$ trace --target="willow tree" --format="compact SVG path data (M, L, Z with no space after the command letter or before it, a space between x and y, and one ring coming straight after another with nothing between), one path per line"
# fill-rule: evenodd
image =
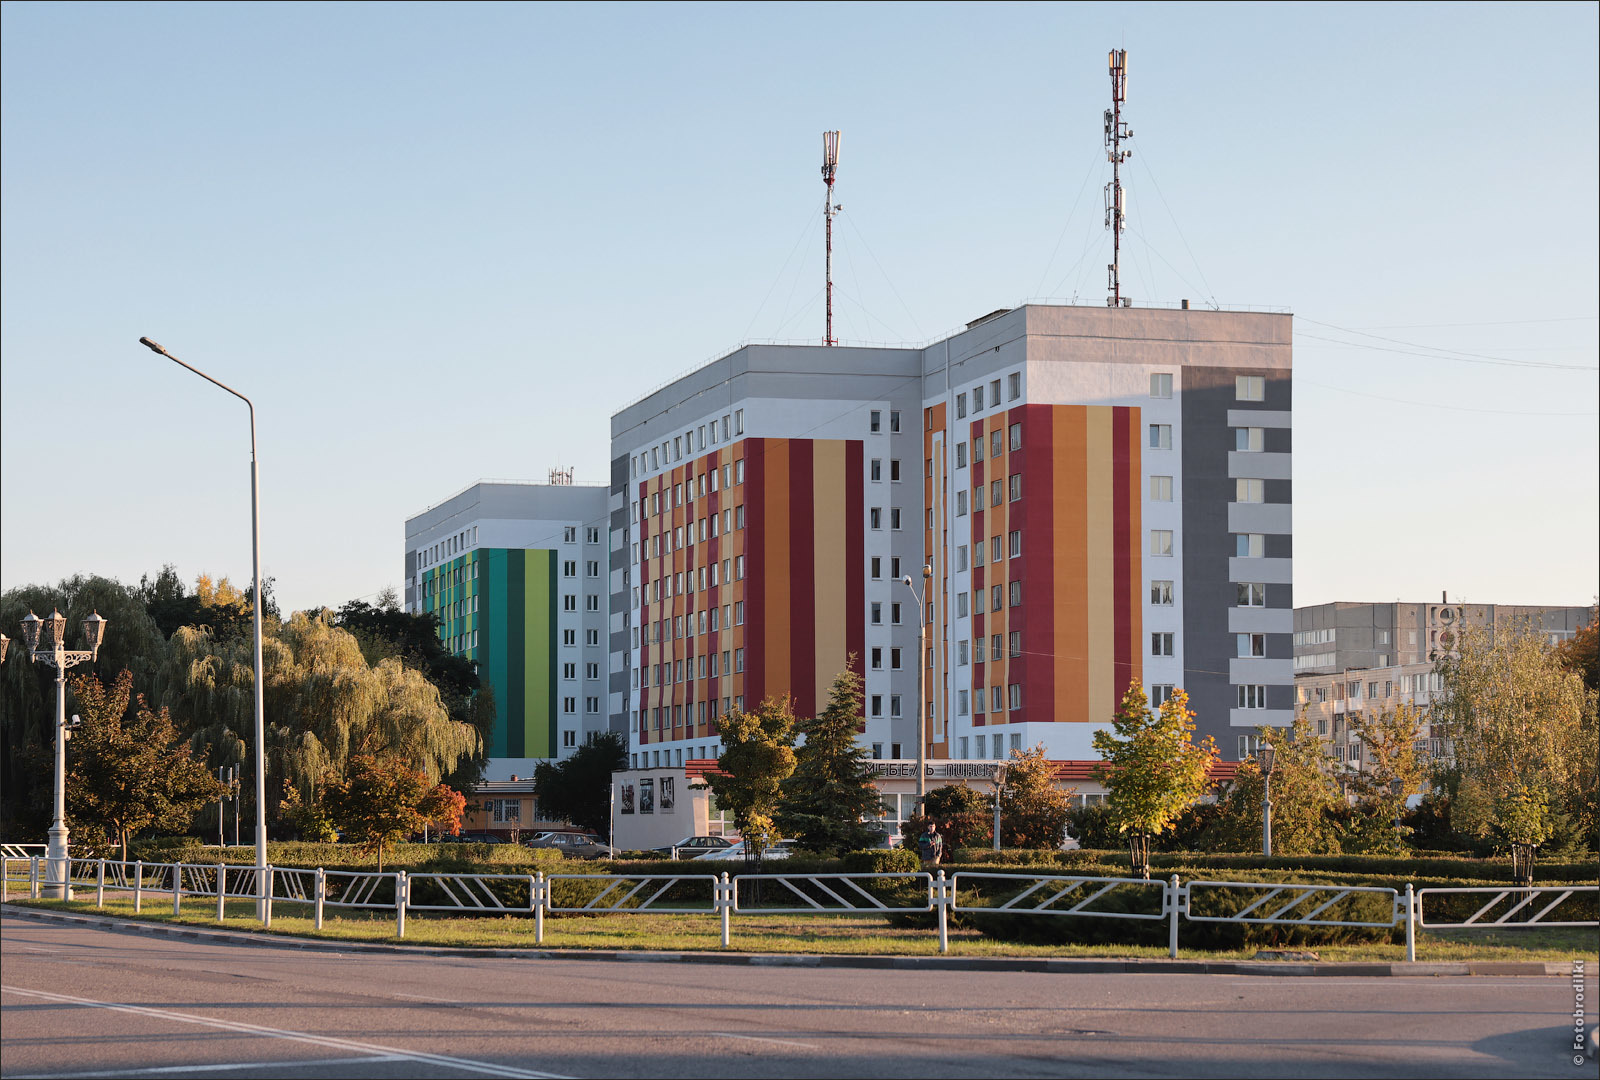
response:
M268 770L280 798L293 786L304 801L315 802L322 784L344 780L350 760L358 756L379 756L400 762L434 784L480 748L479 736L473 725L452 720L437 690L420 671L392 657L369 666L355 637L332 623L329 613L297 612L264 643L263 658ZM194 745L208 743L222 748L224 758L244 762L245 741L253 730L253 657L248 639L217 640L208 629L190 627L173 634L176 706Z

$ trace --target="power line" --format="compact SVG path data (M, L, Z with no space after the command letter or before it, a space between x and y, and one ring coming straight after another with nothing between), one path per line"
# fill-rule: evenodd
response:
M1347 328L1302 316L1301 321L1329 329L1419 350L1425 350L1427 354L1439 354L1442 358L1495 363L1510 366L1590 371L1596 370L1586 365L1568 365L1537 361L1522 361L1511 358L1466 352L1462 350L1447 349Z
M1488 409L1398 398L1358 391L1297 377L1295 382L1371 399L1423 407L1470 413L1504 415L1544 417L1594 417L1600 414L1593 412L1546 412L1514 410Z

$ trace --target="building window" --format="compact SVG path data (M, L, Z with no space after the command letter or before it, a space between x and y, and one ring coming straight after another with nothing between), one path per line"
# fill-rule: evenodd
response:
M969 662L969 643L967 639L962 639L957 642L957 666L966 666Z
M964 488L956 492L956 517L965 516L967 513L967 493Z
M890 608L891 620L892 624L896 625L900 625L902 621L902 605L898 602L891 602Z
M870 576L874 579L881 579L881 557L875 556L870 558Z
M990 399L993 405L999 406L1001 398L1001 379L993 379L990 384Z
M1151 655L1158 657L1169 657L1174 655L1174 634L1170 632L1152 632L1151 637Z
M1013 372L1008 377L1008 387L1009 399L1014 401L1020 398L1021 394L1021 372Z
M901 704L901 695L897 694L890 694L890 712L891 718L898 718L902 715Z
M588 612L599 612L599 595L591 594L585 597L585 607Z
M997 429L991 432L990 441L990 457L993 458L999 457L1003 452L1003 434L1001 430Z
M576 527L569 526L563 528L563 543L575 543L577 538L577 531Z
M901 479L901 464L900 459L891 459L890 464L890 478L891 482L899 482Z
M890 665L892 670L900 670L902 666L902 650L897 647L890 648Z
M874 625L880 625L882 621L882 602L872 602L870 605L870 622Z
M992 507L1000 506L1003 500L1003 481L996 479L990 483L990 493L989 505Z
M1236 376L1236 400L1243 401L1264 401L1264 385L1265 381L1263 376Z
M1013 580L1010 584L1010 606L1015 607L1021 605L1023 596L1022 583L1020 580Z
M563 645L568 646L576 646L576 631L572 629L566 629L562 631Z
M1150 604L1160 606L1172 606L1174 602L1174 583L1170 580L1152 580L1150 584Z
M990 592L990 611L1000 611L1003 606L1003 601L1004 597L1003 586L999 584L992 585Z
M1170 502L1173 498L1172 477L1153 475L1149 479L1149 496L1151 501L1158 502Z
M963 591L956 595L957 618L968 618L968 594Z
M871 410L869 414L869 432L878 434L881 430L881 410Z
M1022 553L1021 530L1012 530L1009 534L1009 553L1011 558L1019 557Z
M1240 607L1264 607L1266 603L1266 586L1262 583L1236 583L1236 605Z
M900 411L890 411L890 433L897 433L901 432Z
M1260 684L1238 685L1238 708L1243 709L1266 709L1266 686Z
M990 545L990 562L995 563L999 563L1002 558L1002 550L1001 537L997 535L991 538Z
M870 666L872 670L882 670L882 665L883 651L882 647L872 647L870 650Z
M1022 654L1021 631L1010 631L1008 638L1009 653L1011 657L1020 657Z
M1016 423L1009 426L1009 448L1013 451L1021 450L1022 440L1022 424Z
M1236 444L1235 449L1240 452L1261 452L1264 447L1264 429L1257 427L1244 427L1235 429Z
M968 690L959 690L958 694L957 707L957 716L969 716L970 706L970 696ZM964 759L967 755L967 746L968 740L965 736L960 739L960 757Z
M1009 710L1013 711L1020 710L1022 706L1021 684L1017 683L1011 683L1008 687L1008 704ZM1020 736L1018 736L1019 742L1018 744L1020 748Z
M1257 658L1266 656L1265 634L1259 633L1241 633L1236 635L1237 656L1241 658Z
M1150 530L1150 555L1160 557L1169 557L1173 555L1173 532L1169 530Z
M980 462L984 459L984 441L981 431L975 431L972 443L972 459L975 463ZM982 426L974 424L975 429Z
M1158 708L1173 696L1174 684L1152 684L1150 695L1151 705Z
M599 578L599 562L596 560L589 560L586 564L586 576L590 578Z
M1022 477L1020 473L1012 473L1009 478L1009 493L1011 502L1020 500L1022 492Z
M597 646L600 644L599 637L599 630L595 629L590 629L585 631L585 642L587 646Z
M1235 557L1246 558L1259 558L1264 557L1264 534L1235 534L1236 548Z
M881 459L873 458L870 464L870 480L874 482L881 482L882 478L882 463Z
M956 572L965 572L968 568L968 549L966 545L958 545L956 555Z
M565 611L577 611L576 595L571 594L565 594L563 597L563 607Z
M872 507L869 511L869 517L870 527L875 530L882 530L882 509L879 507Z
M898 507L891 507L890 514L890 524L891 530L901 530L901 509Z
M1236 495L1235 502L1240 503L1260 503L1264 501L1264 481L1260 479L1238 478L1236 482Z
M972 393L973 406L974 412L981 411L984 406L984 389L981 383L973 388Z
M1171 437L1171 424L1149 424L1148 429L1148 435L1149 447L1155 449L1171 449L1172 444Z
M1168 399L1172 397L1172 375L1168 373L1151 373L1150 378L1150 397L1155 398Z
M965 393L960 393L956 395L956 415L958 419L965 418L967 414L967 399Z

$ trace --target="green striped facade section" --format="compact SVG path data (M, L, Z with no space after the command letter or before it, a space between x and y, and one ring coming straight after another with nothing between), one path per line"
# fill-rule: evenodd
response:
M440 636L447 642L459 637L463 646L456 651L476 662L480 679L493 688L497 715L488 750L490 757L555 757L557 753L557 625L556 552L552 550L480 548L423 573L425 609L440 616Z

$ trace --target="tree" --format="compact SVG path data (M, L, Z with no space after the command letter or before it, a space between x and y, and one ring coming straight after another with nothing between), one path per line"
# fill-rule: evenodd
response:
M1273 854L1298 855L1318 853L1337 854L1342 850L1335 816L1344 806L1338 781L1333 777L1333 764L1314 733L1306 710L1302 708L1289 732L1266 727L1257 730L1258 741L1274 746L1274 764L1271 776ZM1264 784L1257 759L1252 758L1242 762L1221 803L1220 817L1204 837L1207 849L1232 852L1261 851Z
M724 714L718 722L723 749L716 772L707 774L696 787L710 787L720 806L731 812L744 841L748 858L758 861L769 839L777 834L774 818L779 805L782 782L795 771L794 731L795 723L790 698L767 697L754 712L734 711Z
M465 798L443 784L431 784L425 775L395 756L358 755L350 760L346 777L329 783L325 797L334 822L357 841L363 854L377 853L377 869L382 872L385 849L427 826L442 827L445 832L458 831Z
M794 838L801 849L819 853L836 853L866 848L876 833L863 819L880 817L883 808L874 782L869 752L855 740L863 717L862 678L853 668L857 658L852 654L833 682L827 706L819 716L800 725L806 741L795 751L793 773L781 782L781 800L773 819L781 834Z
M1353 783L1358 798L1357 815L1344 846L1346 850L1397 852L1404 850L1402 826L1397 826L1409 796L1422 793L1429 771L1425 757L1416 748L1419 726L1425 722L1426 713L1411 704L1399 703L1395 708L1352 714L1349 719L1351 729L1360 739L1369 768L1357 774Z
M73 736L68 802L73 817L104 829L126 858L129 838L146 828L187 829L200 808L219 797L222 789L203 761L186 746L165 708L154 713L141 696L131 714L128 708L133 679L125 669L108 688L91 674L72 679L83 725Z
M1055 850L1060 847L1071 808L1067 794L1057 787L1054 780L1054 766L1046 757L1042 744L1026 752L1012 750L1000 796L1002 842L1007 847Z
M1155 713L1150 710L1143 688L1133 681L1112 720L1112 731L1095 732L1092 743L1103 758L1096 775L1108 789L1110 812L1118 830L1129 838L1132 869L1149 878L1149 837L1172 828L1179 815L1206 792L1210 770L1219 755L1211 736L1197 744L1193 741L1193 713L1187 709L1187 695L1181 688L1174 691Z
M616 732L591 733L570 757L557 761L539 761L534 770L534 791L540 813L548 819L563 820L595 832L610 842L611 774L627 767L628 758L624 737Z
M1455 650L1436 663L1446 691L1432 709L1444 724L1460 779L1450 813L1453 826L1478 837L1496 837L1510 846L1519 875L1531 883L1533 852L1552 835L1559 811L1582 823L1583 835L1593 838L1595 831L1597 697L1578 673L1567 669L1541 633L1529 626L1490 629L1467 623L1456 632Z
M944 839L946 853L962 847L973 847L991 842L993 830L993 798L966 785L943 785L928 791L924 800L922 814L908 822L903 832L911 842L924 831L926 820L933 820Z
M1587 688L1592 692L1600 691L1600 604L1591 609L1588 620L1572 637L1557 647L1556 654L1559 661L1569 670L1580 674Z
M481 778L497 712L492 687L481 684L475 662L446 650L440 638L438 617L431 613L407 613L398 606L398 598L391 587L379 595L376 606L357 599L346 603L333 615L332 623L352 634L370 666L387 659L397 659L421 671L436 687L452 720L471 725L479 733L479 751L460 761L447 779L454 787L470 787Z

